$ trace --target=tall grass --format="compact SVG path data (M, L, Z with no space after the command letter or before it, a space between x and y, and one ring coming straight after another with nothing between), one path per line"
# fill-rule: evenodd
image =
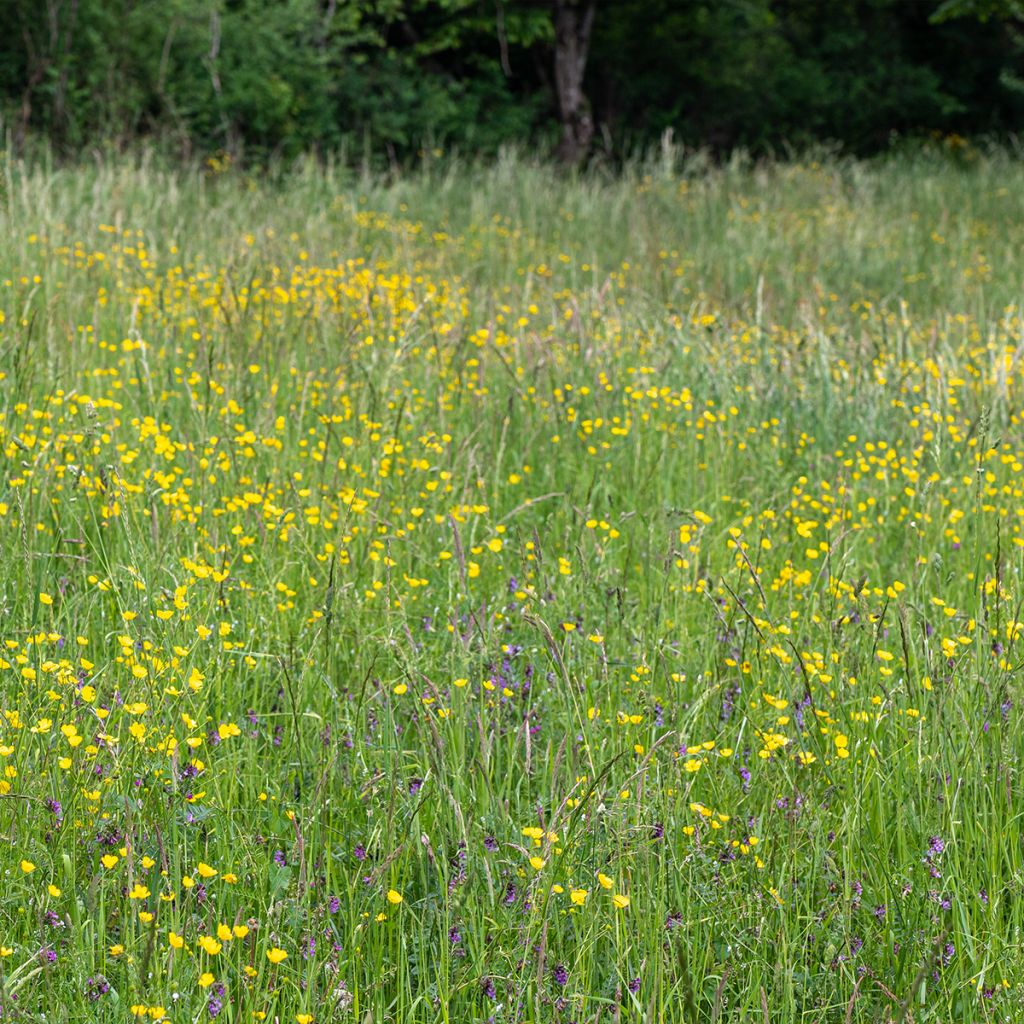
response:
M620 174L567 177L512 153L488 167L439 164L391 181L312 163L264 180L202 168L165 170L147 156L75 166L7 164L0 274L1 603L0 850L8 896L0 905L0 1006L14 1018L320 1021L1014 1021L1022 1016L1019 655L1022 556L1021 327L1024 170L1012 154L967 152L861 163L837 158L715 167L666 154Z

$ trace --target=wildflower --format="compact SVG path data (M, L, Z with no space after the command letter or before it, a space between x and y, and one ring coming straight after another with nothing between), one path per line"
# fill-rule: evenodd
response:
M400 893L393 889L389 889L386 895L387 901L394 905L402 904L404 898Z
M102 975L87 977L85 985L85 996L92 1002L96 1002L110 991L110 985L106 978Z
M284 961L288 956L287 952L279 948L275 947L266 951L267 958L272 964L277 965Z

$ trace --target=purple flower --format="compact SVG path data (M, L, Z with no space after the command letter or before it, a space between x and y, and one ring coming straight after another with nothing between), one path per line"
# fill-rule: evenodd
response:
M354 849L353 854L358 861L363 861L366 857L366 852L365 847L361 844L357 844Z
M487 998L492 1000L496 999L496 990L492 979L488 977L483 979L481 982L481 988L484 994Z
M408 788L409 795L415 795L423 785L423 778L414 778L409 781Z
M560 987L564 987L568 981L568 972L565 966L559 963L554 969L553 974L554 980Z
M91 1001L96 1002L110 991L110 984L102 974L96 976L87 978L85 988L85 995Z
M330 913L335 914L340 910L341 902L337 896L332 896L329 902L328 907Z
M499 845L496 839L490 836L489 836L484 839L484 848L491 852L498 851Z

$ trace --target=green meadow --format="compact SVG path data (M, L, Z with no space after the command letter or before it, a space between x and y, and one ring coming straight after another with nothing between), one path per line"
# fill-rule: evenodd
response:
M311 162L255 178L217 161L170 171L151 156L5 163L0 246L0 776L0 1011L4 1020L433 1024L1020 1021L1024 1015L1021 669L1024 665L1024 166L1011 151L985 152L954 142L878 159L716 164L669 150L612 174L568 174L510 153L485 166L442 159L393 177Z

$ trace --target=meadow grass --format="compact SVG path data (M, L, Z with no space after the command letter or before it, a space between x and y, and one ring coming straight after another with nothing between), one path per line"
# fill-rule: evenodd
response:
M8 1019L328 1022L824 1022L1024 1020L1019 674L1023 628L1024 167L1011 154L967 152L723 167L668 158L573 178L513 155L484 168L440 163L392 180L309 163L267 180L127 158L70 166L6 164L0 268L0 540L0 760L0 1010Z

